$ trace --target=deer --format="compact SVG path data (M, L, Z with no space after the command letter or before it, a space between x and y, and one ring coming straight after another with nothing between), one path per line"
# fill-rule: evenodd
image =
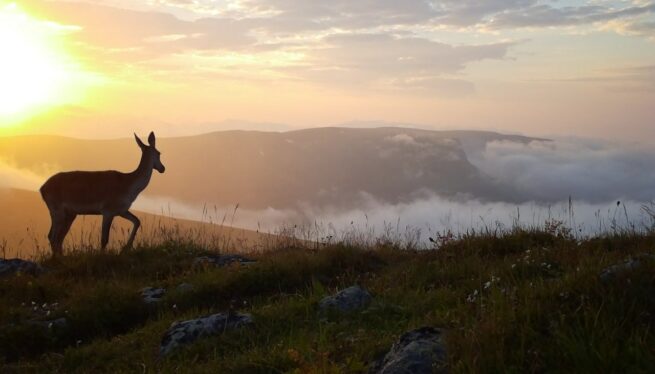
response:
M128 210L140 193L148 186L154 170L164 174L165 168L161 161L161 153L157 150L155 134L151 132L148 137L148 145L144 144L138 136L134 134L135 139L142 152L141 158L137 168L133 172L125 173L113 170L101 171L78 171L62 172L54 175L47 180L40 189L42 197L49 211L51 219L51 226L48 236L53 256L61 256L63 251L63 242L77 215L102 215L101 249L105 250L109 240L109 235L112 223L116 216L129 220L133 225L128 239L122 250L131 249L137 232L141 224L140 219Z

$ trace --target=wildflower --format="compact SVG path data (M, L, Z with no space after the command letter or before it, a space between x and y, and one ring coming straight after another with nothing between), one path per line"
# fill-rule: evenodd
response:
M478 290L476 288L473 293L468 295L466 301L470 303L474 303L478 294Z
M487 281L484 285L484 289L488 289L491 285L491 281Z

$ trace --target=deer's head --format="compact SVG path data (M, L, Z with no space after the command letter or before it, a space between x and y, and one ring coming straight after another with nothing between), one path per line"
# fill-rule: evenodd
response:
M144 156L149 160L151 160L153 169L154 169L161 173L164 173L165 167L162 163L160 158L161 154L156 148L156 140L154 132L150 132L148 139L148 145L144 144L136 134L134 134L137 143L141 149Z

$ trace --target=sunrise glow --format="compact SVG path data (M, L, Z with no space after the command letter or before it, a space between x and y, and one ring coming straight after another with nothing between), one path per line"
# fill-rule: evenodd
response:
M22 12L20 8L13 3L0 8L0 50L2 54L0 62L0 117L4 120L2 124L9 124L12 118L28 116L30 112L55 104L65 102L73 93L73 81L69 57L56 48L52 36L56 30L56 25L39 21L34 19Z

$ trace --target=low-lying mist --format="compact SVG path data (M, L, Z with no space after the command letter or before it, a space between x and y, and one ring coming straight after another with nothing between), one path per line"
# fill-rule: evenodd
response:
M215 204L210 201L202 205L183 200L175 196L154 196L146 191L135 203L134 209L175 218L183 218L274 233L286 229L311 239L337 238L357 232L369 235L410 235L412 240L428 244L428 238L450 231L456 234L472 230L505 229L518 225L527 226L543 226L547 220L561 221L577 235L584 236L625 229L644 229L653 225L652 217L641 208L650 202L655 194L655 151L645 145L583 139L558 139L551 141L533 141L529 142L491 141L480 147L467 149L467 157L472 164L506 191L504 200L466 194L444 196L420 187L414 197L397 203L390 203L366 190L359 191L358 198L349 206L316 203L311 201L298 202L294 207L258 209L242 205L236 200L233 205ZM32 190L37 190L45 178L27 170L19 169L0 162L0 186ZM203 181L188 181L195 184Z
M358 230L381 235L392 231L398 236L412 230L425 243L430 236L450 231L458 233L474 230L509 228L515 225L530 226L543 226L547 220L561 221L577 235L586 236L615 230L632 229L640 230L652 226L652 217L642 209L655 195L655 152L646 146L585 139L559 139L552 141L534 141L527 144L503 141L491 141L479 152L472 151L469 160L484 173L517 192L512 201L493 201L475 196L463 195L448 198L432 194L401 203L393 204L385 203L365 191L361 191L359 201L349 209L305 203L298 209L280 209L251 210L241 207L192 206L169 198L142 198L137 204L139 208L154 213L162 213L162 206L170 215L199 220L205 220L265 231L274 231L283 227L304 230L317 238L334 237Z

